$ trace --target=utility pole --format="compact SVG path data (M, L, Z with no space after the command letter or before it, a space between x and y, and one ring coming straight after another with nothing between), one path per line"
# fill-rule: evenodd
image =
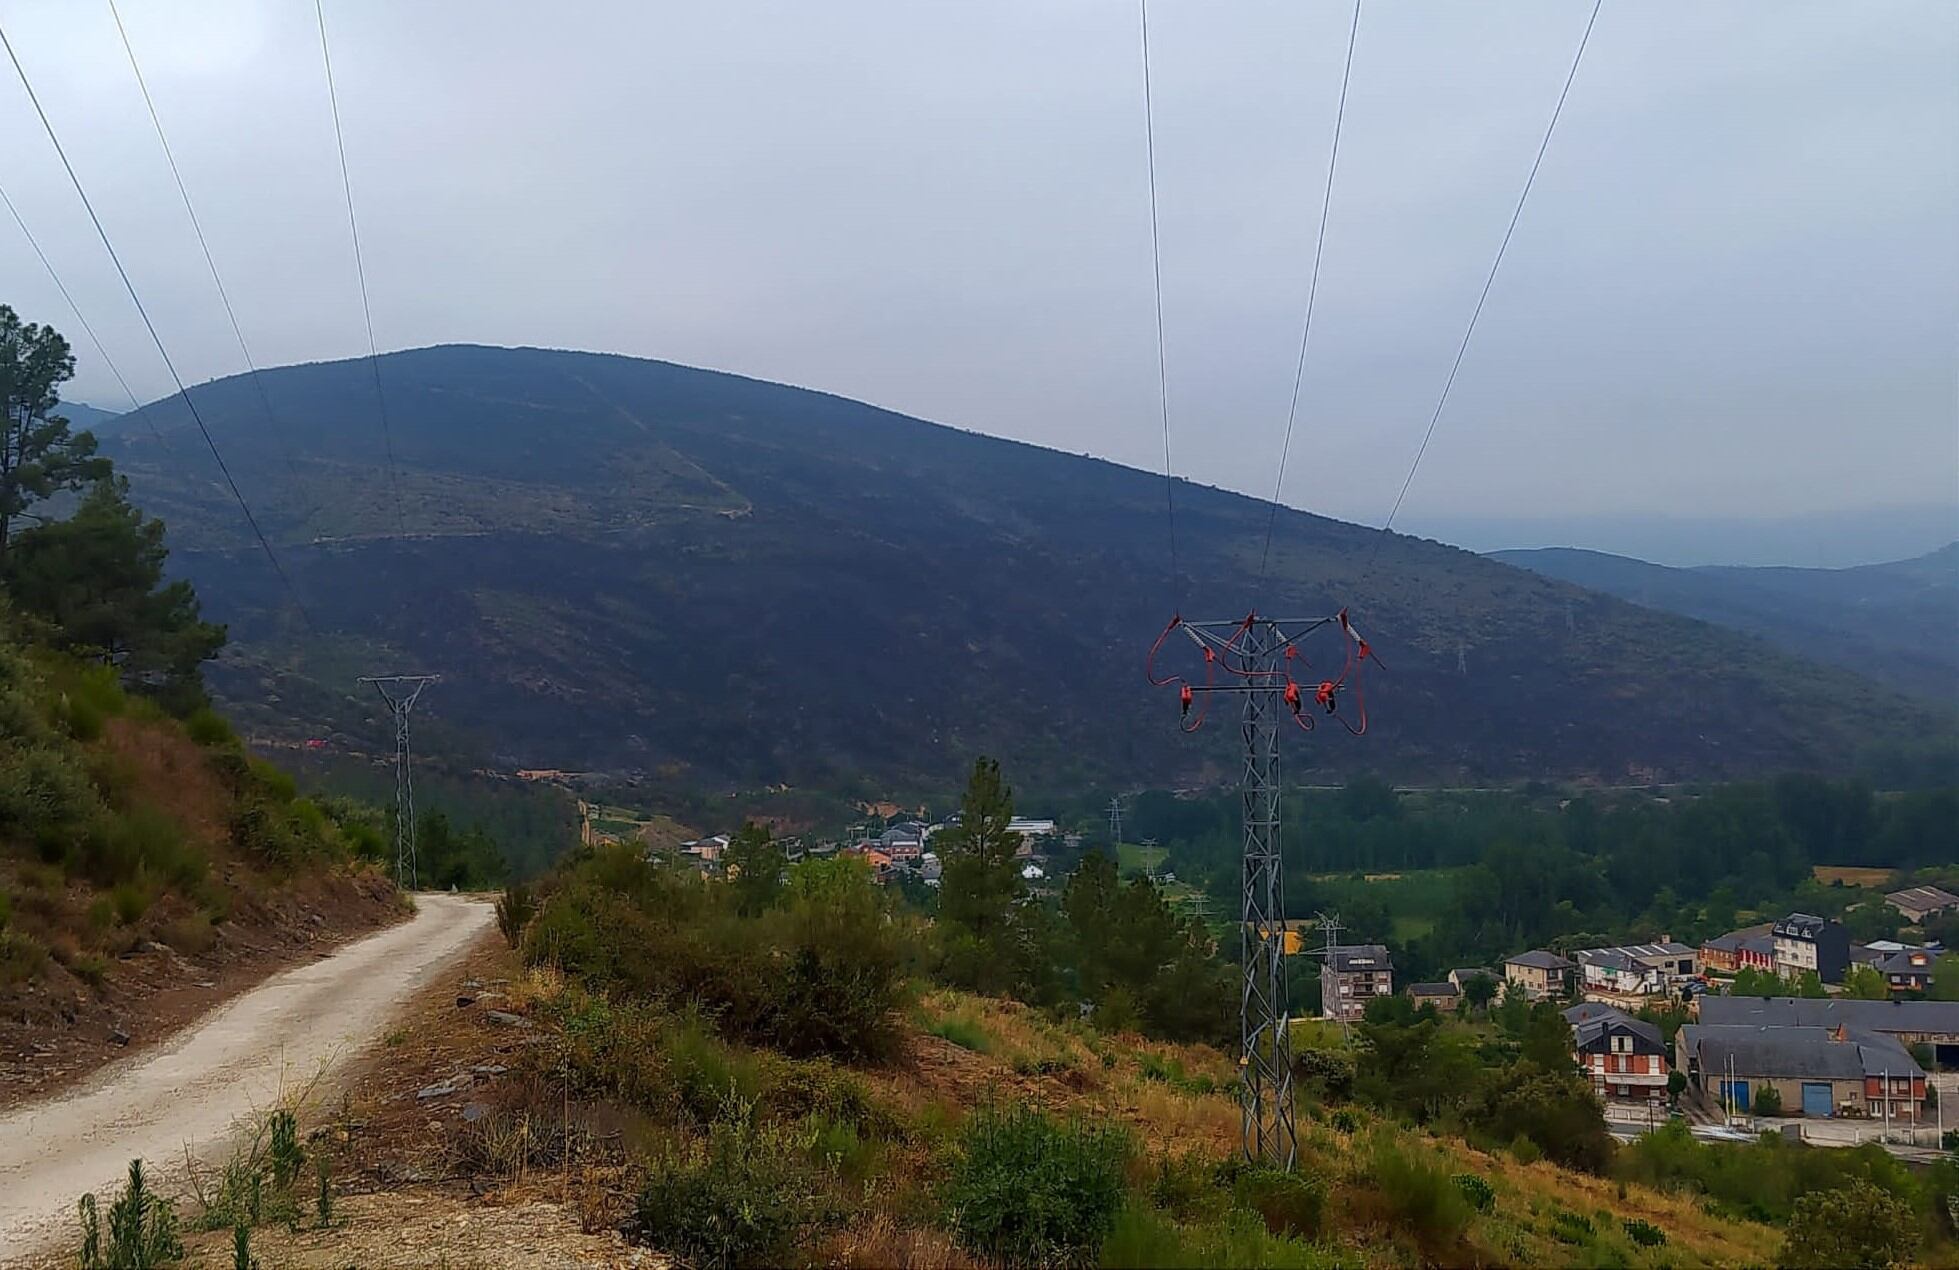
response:
M397 884L412 891L419 883L416 855L414 807L411 774L410 717L418 698L429 685L439 680L439 675L391 675L359 678L359 683L372 685L386 704L395 723L396 743L396 812L395 835Z
M1238 726L1243 755L1240 788L1243 831L1241 890L1241 1119L1243 1150L1249 1160L1288 1170L1295 1166L1297 1148L1286 970L1286 933L1280 836L1280 767L1277 728L1289 719L1306 731L1315 726L1293 669L1305 669L1299 643L1311 633L1334 626L1344 638L1346 667L1337 678L1320 681L1311 700L1357 736L1365 730L1365 706L1359 690L1360 673L1372 654L1342 613L1329 618L1274 619L1252 614L1238 620L1194 622L1174 618L1151 650L1147 672L1153 685L1179 687L1185 732L1200 728L1213 694L1238 694L1242 699ZM1202 683L1174 674L1158 678L1154 661L1171 634L1180 630L1203 656ZM1340 694L1350 689L1360 709L1358 726L1339 714Z
M1322 1014L1328 1014L1328 993L1335 986L1332 979L1335 956L1339 947L1338 937L1341 924L1337 913L1332 914L1322 913L1315 914L1324 934L1324 945L1318 954L1323 964L1321 979ZM1347 1023L1342 1013L1335 992L1330 1015L1340 1024L1343 1037L1347 1035Z

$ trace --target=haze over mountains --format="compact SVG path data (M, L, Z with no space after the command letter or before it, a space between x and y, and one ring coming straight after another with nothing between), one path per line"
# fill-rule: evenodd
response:
M439 715L503 765L652 771L720 781L945 783L974 752L1000 755L1032 785L1091 779L1136 784L1214 779L1232 768L1229 720L1192 739L1177 734L1174 694L1144 685L1142 654L1172 612L1228 617L1251 607L1268 505L1233 493L1179 483L1180 580L1169 583L1161 476L947 428L821 393L651 361L573 352L443 345L382 358L396 470L389 474L368 365L356 360L265 371L275 427L243 376L192 390L312 615L304 625L251 542L179 400L157 403L104 439L143 504L169 522L176 560L235 639L215 680L233 708L261 730L316 736L372 716L351 681L382 669L442 671ZM1279 515L1264 610L1325 613L1348 604L1389 668L1369 683L1370 732L1358 741L1331 727L1287 743L1293 779L1368 767L1413 779L1470 780L1560 774L1614 783L1841 765L1863 744L1949 729L1950 716L1751 640L1453 549L1288 510Z
M1761 568L1722 566L1677 569L1610 554L1566 548L1492 552L1492 558L1637 603L1757 635L1792 652L1831 663L1934 701L1959 705L1959 542L1911 559L1843 569Z

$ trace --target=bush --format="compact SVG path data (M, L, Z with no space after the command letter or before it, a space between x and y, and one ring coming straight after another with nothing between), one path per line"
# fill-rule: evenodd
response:
M1271 1234L1256 1215L1238 1210L1194 1226L1180 1226L1143 1206L1131 1204L1119 1213L1100 1249L1100 1264L1113 1270L1203 1270L1224 1266L1254 1270L1320 1270L1345 1263L1305 1242Z
M44 972L49 960L47 949L22 931L0 931L0 987L37 979Z
M1495 1202L1495 1191L1486 1179L1476 1174L1462 1173L1454 1176L1453 1181L1473 1209L1479 1212L1487 1213L1493 1209Z
M1784 1109L1780 1091L1774 1085L1763 1085L1755 1091L1752 1107L1755 1114L1766 1117L1777 1117L1782 1115Z
M1643 1219L1629 1218L1622 1222L1623 1231L1634 1243L1642 1247L1660 1247L1666 1244L1667 1236L1661 1228Z
M706 1141L667 1151L653 1160L636 1204L641 1236L648 1244L677 1255L701 1269L785 1263L796 1249L837 1218L805 1159L811 1142L756 1123L752 1104L742 1104L713 1126Z
M172 1204L150 1192L140 1158L130 1161L127 1184L110 1207L107 1245L103 1244L96 1199L91 1193L83 1196L78 1206L81 1228L79 1260L83 1270L148 1270L182 1258L184 1251L177 1232L177 1221Z
M1343 1108L1334 1111L1328 1121L1334 1129L1342 1133L1351 1135L1359 1131L1361 1124L1360 1117L1351 1110Z
M1788 1225L1780 1264L1789 1267L1838 1267L1877 1270L1910 1262L1918 1246L1917 1224L1909 1204L1866 1182L1857 1181L1844 1188L1807 1194L1795 1202Z
M1577 1245L1591 1242L1596 1230L1591 1220L1583 1215L1565 1210L1558 1210L1552 1215L1551 1230L1553 1237L1563 1243Z
M1112 1226L1123 1201L1124 1167L1130 1150L1126 1134L1112 1126L1093 1127L1079 1121L1059 1126L1032 1108L984 1106L973 1113L965 1126L944 1196L951 1227L960 1243L974 1253L1004 1266L1084 1265Z
M5 890L0 890L0 932L4 932L10 921L12 909L11 898Z
M184 720L186 733L195 744L206 747L229 746L237 740L235 732L224 718L207 706L192 711Z
M1317 1236L1322 1228L1328 1188L1322 1179L1309 1172L1289 1172L1268 1167L1251 1167L1238 1172L1233 1191L1239 1206L1259 1214L1271 1234L1310 1239Z
M1406 1149L1385 1138L1374 1147L1371 1172L1373 1180L1395 1218L1406 1226L1424 1248L1435 1254L1455 1246L1472 1217L1470 1203L1440 1159L1427 1150L1410 1144Z
M989 1053L992 1047L990 1038L980 1020L974 1014L962 1012L928 1020L923 1027L927 1033L945 1040L961 1048L980 1054Z
M520 945L524 928L536 914L537 906L535 894L529 886L521 883L509 883L496 903L496 915L499 929L509 946L514 949Z

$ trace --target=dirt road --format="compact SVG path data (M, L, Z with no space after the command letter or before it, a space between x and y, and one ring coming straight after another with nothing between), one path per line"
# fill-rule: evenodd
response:
M185 1150L206 1158L221 1151L237 1121L270 1108L281 1094L331 1069L385 1027L393 1011L443 964L467 948L494 921L491 904L455 896L422 895L415 918L343 947L317 962L280 973L156 1048L105 1069L69 1094L0 1115L0 1263L72 1237L74 1207L81 1194L94 1189L105 1203L132 1157L141 1156L164 1177L181 1171Z

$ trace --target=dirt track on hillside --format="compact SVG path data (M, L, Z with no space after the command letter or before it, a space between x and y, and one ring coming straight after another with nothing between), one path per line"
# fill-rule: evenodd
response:
M84 1191L96 1191L106 1204L132 1157L141 1156L161 1174L180 1173L187 1147L194 1156L209 1158L228 1142L235 1123L275 1106L283 1093L306 1085L334 1068L384 1027L395 1010L445 962L460 954L490 926L494 914L486 901L425 894L414 919L343 947L332 955L273 977L159 1047L102 1071L68 1095L14 1109L0 1117L0 1258L27 1257L72 1234L75 1202Z

